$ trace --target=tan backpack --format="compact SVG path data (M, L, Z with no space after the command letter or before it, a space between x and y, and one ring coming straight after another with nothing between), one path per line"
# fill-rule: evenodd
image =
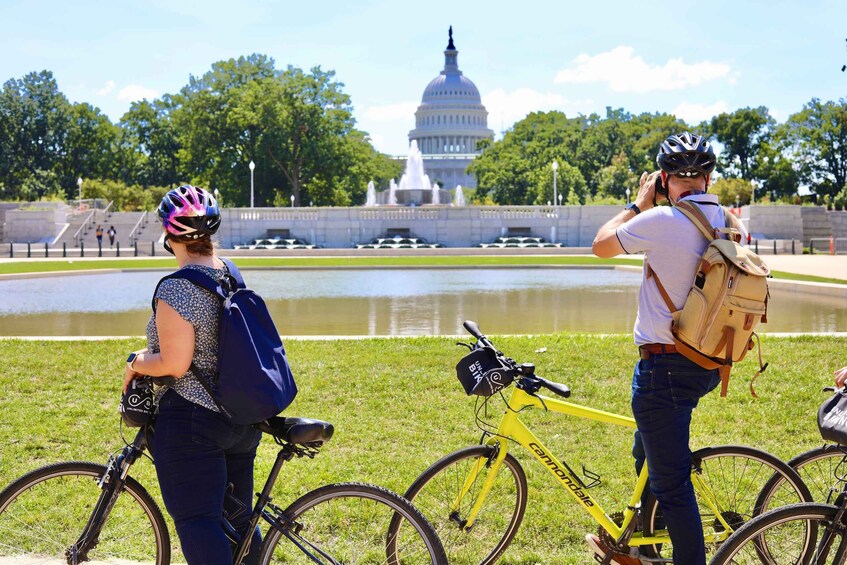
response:
M736 217L724 208L727 228L713 228L704 214L696 204L686 201L676 203L677 209L693 222L710 243L702 255L695 274L694 282L682 308L677 310L655 273L646 265L648 278L654 278L659 290L673 317L672 330L677 351L705 369L718 369L722 380L721 396L726 396L730 370L733 362L742 360L753 345L754 330L760 322L766 323L768 292L767 280L769 269L758 255L740 245L741 234ZM756 377L768 367L762 364L761 351L759 346L759 369L750 384L751 395L756 396L753 386Z

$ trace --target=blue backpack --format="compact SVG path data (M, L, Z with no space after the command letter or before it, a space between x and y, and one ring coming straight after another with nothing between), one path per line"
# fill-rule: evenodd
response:
M227 283L223 285L210 276L197 270L184 268L161 279L159 285L167 279L182 278L213 293L221 299L223 307L220 323L217 375L210 377L202 374L193 361L190 369L221 411L235 424L253 424L277 415L289 405L296 396L297 390L279 334L262 298L247 288L238 269L230 260L222 258L229 272ZM152 306L155 312L155 292Z

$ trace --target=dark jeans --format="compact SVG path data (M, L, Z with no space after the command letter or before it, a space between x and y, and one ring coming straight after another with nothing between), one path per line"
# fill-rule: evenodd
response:
M247 509L233 525L240 531L244 529L249 518L253 495L253 465L257 447L262 433L250 426L234 425L220 414L184 399L172 390L168 390L160 400L152 450L164 503L174 521L183 552L189 565L232 565L232 549L222 526L224 506L229 511L233 504L225 501L225 493L228 483L234 484L233 494ZM261 539L257 528L246 564L258 563Z
M689 442L689 431L692 413L701 398L716 387L720 380L717 370L706 370L679 354L659 354L640 360L635 369L632 386L632 407L638 430L635 435L633 454L639 471L646 458L649 471L649 488L658 499L669 534L673 542L673 562L688 565L705 564L705 546L700 515L690 477L691 465Z

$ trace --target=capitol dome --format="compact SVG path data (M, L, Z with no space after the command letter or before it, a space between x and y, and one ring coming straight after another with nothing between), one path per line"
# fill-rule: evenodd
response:
M480 152L477 148L477 141L493 138L494 132L487 127L488 113L481 101L480 93L475 84L460 71L457 62L458 52L453 42L452 27L450 27L448 45L444 52L444 68L424 89L421 102L415 113L415 128L409 132L409 142L416 141L422 153L427 174L431 178L450 188L460 185L472 188L476 186L475 179L465 172L468 166Z

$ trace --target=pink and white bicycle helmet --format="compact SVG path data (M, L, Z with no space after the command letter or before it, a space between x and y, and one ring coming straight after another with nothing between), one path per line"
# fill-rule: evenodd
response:
M214 234L220 226L221 221L220 210L216 200L209 192L202 188L189 185L184 185L170 191L163 197L157 212L163 226L167 232L168 236L176 236L182 238L196 239Z

